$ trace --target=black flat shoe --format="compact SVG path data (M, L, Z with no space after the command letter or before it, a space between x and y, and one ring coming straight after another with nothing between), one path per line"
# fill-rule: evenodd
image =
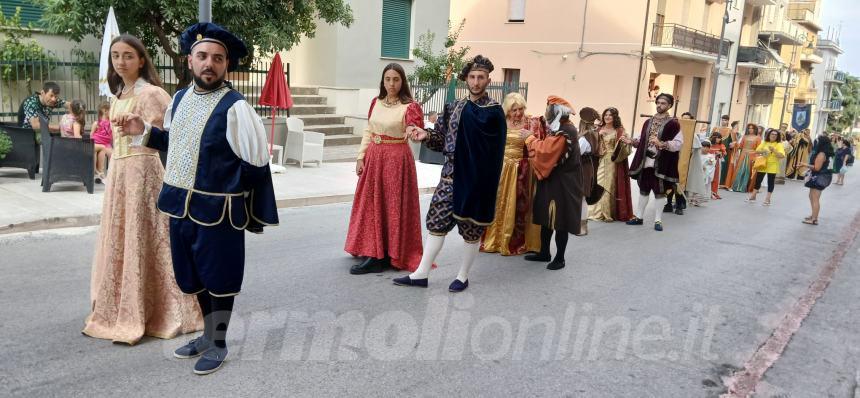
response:
M566 264L564 260L554 260L548 264L546 268L549 270L558 270L564 268Z
M547 262L551 260L551 256L549 254L545 255L538 253L534 254L528 254L524 256L524 260L528 261L543 262Z
M636 217L635 217L632 219L627 221L626 224L627 225L643 225L643 219Z
M671 203L667 203L664 207L663 212L666 213L672 213L673 211L673 206Z
M679 208L674 211L674 213L677 215L684 215L684 213L683 209Z
M386 261L369 257L361 263L355 265L350 268L350 274L355 275L359 275L371 273L379 273L383 272L386 267Z

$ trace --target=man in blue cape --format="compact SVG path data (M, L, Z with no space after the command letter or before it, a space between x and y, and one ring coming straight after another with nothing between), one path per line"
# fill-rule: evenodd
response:
M456 278L449 286L450 292L461 292L469 286L468 273L479 250L479 241L487 226L494 221L495 204L504 152L507 126L504 113L500 104L487 95L486 88L490 82L489 76L494 67L489 59L479 55L467 63L457 78L467 83L470 96L446 105L443 114L437 121L433 129L425 130L413 126L409 132L412 139L423 142L429 149L442 152L445 158L440 180L431 202L426 221L429 234L426 240L422 259L417 270L410 275L394 279L395 284L407 286L427 287L429 273L435 259L442 247L447 234L456 226L464 241L462 265Z

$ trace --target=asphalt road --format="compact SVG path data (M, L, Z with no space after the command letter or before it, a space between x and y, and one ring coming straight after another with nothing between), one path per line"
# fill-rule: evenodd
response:
M466 292L454 296L446 288L458 271L460 238L450 234L427 289L396 287L389 281L400 272L351 277L347 271L354 260L342 251L350 208L346 203L282 210L282 226L248 238L246 275L227 343L231 351L224 369L204 378L192 374L193 361L176 360L169 354L191 336L165 341L148 337L132 348L79 334L89 306L89 277L95 238L94 227L0 236L0 315L0 395L5 396L412 396L442 396L711 397L726 392L725 377L744 367L809 287L839 244L848 245L830 284L780 356L757 385L757 397L853 397L858 377L860 255L851 224L860 214L860 187L849 175L847 186L832 186L824 192L820 226L806 226L799 221L808 214L807 192L798 181L777 186L773 207L745 204L741 194L727 193L704 209L690 209L685 216L664 215L665 232L654 232L648 221L641 227L590 222L590 236L570 239L565 270L551 271L517 257L479 254Z

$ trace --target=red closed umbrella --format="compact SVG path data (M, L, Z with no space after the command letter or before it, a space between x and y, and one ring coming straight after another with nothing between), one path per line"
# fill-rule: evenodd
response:
M270 153L271 155L274 137L275 119L275 113L277 109L288 109L292 107L293 103L289 89L286 81L282 62L280 56L277 52L269 69L259 101L260 105L272 106L272 127L270 141Z

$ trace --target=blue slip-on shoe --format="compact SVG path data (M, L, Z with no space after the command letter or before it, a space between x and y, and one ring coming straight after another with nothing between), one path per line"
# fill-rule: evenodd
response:
M643 219L636 217L635 217L632 219L627 221L626 224L629 225L643 225Z
M428 278L418 279L411 279L408 275L403 277L395 278L391 281L396 285L403 286L411 286L427 288L428 286Z
M213 343L205 339L203 335L193 339L183 346L174 351L174 357L181 359L188 359L200 356L201 355L208 350L214 347Z
M663 231L663 229L662 222L655 222L655 223L654 227L655 231Z
M212 348L206 351L196 363L193 370L196 375L205 375L213 373L221 368L226 358L228 352L227 348L212 347Z
M449 286L449 292L453 292L455 293L464 291L469 285L468 280L462 283L459 279L455 279Z

